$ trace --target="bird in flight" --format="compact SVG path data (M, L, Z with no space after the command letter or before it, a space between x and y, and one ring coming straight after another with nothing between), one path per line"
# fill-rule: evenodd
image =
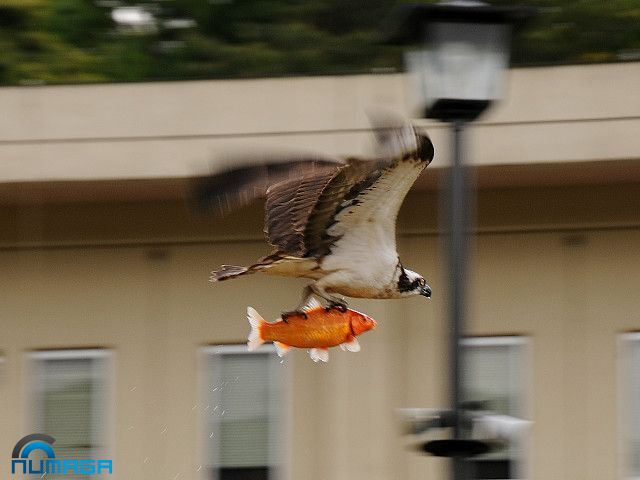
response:
M423 276L404 267L396 250L396 219L402 203L412 185L434 157L433 144L427 136L396 115L387 113L371 118L380 154L374 158L348 158L343 161L331 158L296 158L278 163L248 165L197 179L194 185L195 200L199 206L223 214L258 197L266 196L264 232L274 251L250 266L223 265L211 274L210 282L218 282L255 273L307 278L313 280L304 289L297 313L315 296L325 300L331 306L346 309L346 301L336 295L357 298L390 299L420 295L431 297L431 289Z

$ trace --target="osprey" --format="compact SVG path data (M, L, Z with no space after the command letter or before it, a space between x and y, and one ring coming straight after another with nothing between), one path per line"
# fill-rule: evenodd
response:
M264 228L268 241L276 250L250 266L223 265L211 274L210 281L216 282L259 272L267 274L309 278L313 280L304 290L298 311L315 295L340 308L346 308L346 302L335 294L358 298L392 299L416 295L431 296L431 289L422 275L403 267L396 250L396 219L401 205L411 186L433 158L434 150L429 137L418 132L415 128L394 116L385 115L374 119L374 127L381 155L372 159L347 158L344 162L331 158L319 159L298 158L276 164L246 166L201 179L196 184L195 192L198 205L214 209L221 213L260 196L266 196Z

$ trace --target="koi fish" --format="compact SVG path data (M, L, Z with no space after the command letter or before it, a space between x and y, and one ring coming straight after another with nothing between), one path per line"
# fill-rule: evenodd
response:
M247 318L251 327L247 345L249 351L255 350L262 344L270 341L274 344L277 354L281 357L285 355L291 347L302 348L308 348L311 359L315 362L321 361L328 362L328 348L338 346L345 350L356 352L360 351L360 346L356 337L361 334L376 327L376 320L366 315L350 309L344 311L334 307L322 307L317 301L312 300L303 313L289 315L286 320L279 319L271 323L263 319L254 308L248 306L247 313Z

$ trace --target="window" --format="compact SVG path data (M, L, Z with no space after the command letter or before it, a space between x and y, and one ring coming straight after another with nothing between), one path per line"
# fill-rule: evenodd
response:
M620 413L619 422L621 436L622 472L624 478L640 478L640 331L621 335L619 343L619 349L620 367L619 371L620 401Z
M109 398L111 387L110 351L95 349L93 350L58 350L34 352L29 355L31 363L32 383L33 431L50 435L56 440L54 446L57 458L71 458L78 459L107 457L108 430L111 419L109 412L112 403ZM84 479L91 478L86 475L81 475ZM73 478L66 474L64 478Z
M204 441L204 461L208 468L208 478L215 480L271 480L280 478L281 456L283 448L282 415L284 396L283 380L286 367L276 355L274 349L264 346L255 352L247 352L246 345L206 347L203 385Z
M463 394L465 401L482 403L482 408L496 413L523 419L527 418L526 404L528 383L526 379L528 374L527 341L524 337L477 337L462 340L464 360ZM482 479L508 479L523 478L524 439L520 441L513 441L505 447L473 459L475 478Z

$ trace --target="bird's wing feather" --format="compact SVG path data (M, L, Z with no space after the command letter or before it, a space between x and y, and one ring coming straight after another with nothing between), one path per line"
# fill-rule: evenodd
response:
M345 165L332 169L321 170L273 185L268 189L265 207L265 230L269 243L281 252L300 257L320 257L328 252L326 230L341 203L348 197L355 185L358 185L372 173L378 171L383 163L379 161L350 158Z
M193 201L197 209L201 211L210 211L221 216L258 198L265 196L268 188L272 185L294 179L311 176L329 171L333 171L343 163L339 159L299 156L285 160L271 159L266 160L262 158L259 163L245 160L243 166L223 170L214 174L195 178L192 182L191 189Z
M327 232L330 236L340 237L345 235L367 223L374 223L384 226L384 230L391 235L395 235L395 225L400 206L409 190L417 178L426 166L427 164L416 159L401 160L377 173L374 181L351 199L346 199L341 203L340 208L334 218L334 223Z
M284 181L270 187L266 193L265 216L265 233L270 244L279 251L294 256L302 257L306 256L307 250L305 243L305 227L314 209L323 190L338 173L339 169L334 168L305 175L292 179Z
M433 158L433 147L428 137L420 137L418 149L401 157L392 164L372 173L352 190L340 204L333 218L333 223L327 230L326 241L332 257L331 264L322 264L327 269L339 266L342 261L356 262L369 260L372 254L382 254L396 255L396 221L399 210L407 193L420 174Z
M340 168L323 189L313 210L308 217L304 231L304 242L307 256L321 257L327 254L329 245L327 234L327 228L331 223L341 203L354 194L358 187L365 183L385 165L386 161L365 160L353 158L348 159L347 166Z

